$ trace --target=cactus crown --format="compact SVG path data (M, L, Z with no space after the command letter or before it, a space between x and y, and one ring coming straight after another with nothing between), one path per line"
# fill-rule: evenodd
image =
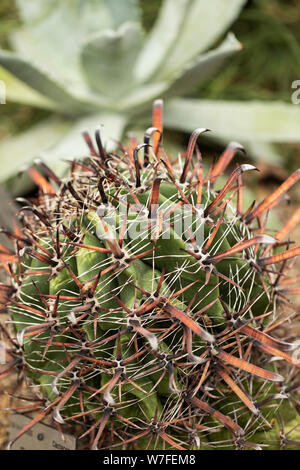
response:
M264 444L271 448L297 446L297 414L294 394L299 384L296 379L299 365L294 339L286 325L296 315L286 296L298 292L288 274L289 265L300 252L300 248L291 248L284 239L300 218L299 210L279 232L271 235L266 227L268 211L281 201L285 193L300 177L300 171L295 172L272 194L259 204L243 208L243 174L257 168L247 164L238 165L218 191L218 181L241 146L232 141L204 176L201 154L196 144L197 138L208 129L198 128L191 135L186 153L172 162L162 147L162 101L155 101L153 111L153 126L147 130L141 146L132 136L128 148L121 145L115 153L107 154L101 142L100 132L96 131L96 147L86 131L84 135L91 157L72 163L70 178L63 182L42 162L38 162L44 176L33 167L27 171L40 188L38 198L31 201L17 200L24 204L19 213L23 225L14 232L3 230L14 244L15 250L1 250L1 261L12 282L0 286L1 302L9 306L14 334L1 327L10 344L7 351L8 361L0 370L0 378L14 371L40 387L39 399L35 403L39 411L31 425L51 413L55 423L80 423L89 439L89 448L158 449L261 448Z

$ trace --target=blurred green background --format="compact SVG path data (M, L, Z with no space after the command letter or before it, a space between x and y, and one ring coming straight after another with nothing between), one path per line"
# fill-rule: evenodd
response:
M264 100L282 100L290 103L292 91L291 86L293 81L300 78L300 6L298 0L250 0L237 20L230 29L234 32L244 47L242 51L227 62L218 75L195 92L193 96L201 98L241 100L255 99ZM9 103L5 106L0 106L0 139L25 129L43 117L47 116L47 112L21 105ZM0 0L0 47L8 48L7 36L19 23L15 6L13 0ZM284 166L288 171L297 168L300 157L300 144L285 144L279 146L284 159ZM140 0L143 10L143 20L145 28L149 30L153 24L162 0ZM201 31L201 22L198 29Z

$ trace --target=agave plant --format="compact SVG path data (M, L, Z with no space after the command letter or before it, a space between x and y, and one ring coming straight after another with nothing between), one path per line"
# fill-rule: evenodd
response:
M172 162L162 146L162 102L156 101L154 107L152 127L148 128L142 144L132 140L112 153L104 148L99 130L95 131L95 144L88 133L83 134L91 157L72 163L69 178L62 180L43 162L39 162L43 175L34 166L26 170L40 189L36 198L31 200L17 199L22 206L18 213L22 225L13 231L1 229L14 244L14 249L1 249L1 261L10 281L0 286L0 302L10 310L12 331L2 327L2 332L7 341L7 363L0 368L0 379L17 372L20 382L39 385L38 396L21 410L37 411L31 422L15 436L14 441L49 414L58 426L68 423L80 424L81 436L88 438L85 447L93 449L223 449L300 448L300 432L296 393L299 386L299 347L291 326L296 315L289 297L300 292L288 271L300 248L290 248L288 235L300 219L299 209L276 234L269 234L266 215L300 178L300 170L296 171L274 192L259 204L244 208L243 193L245 174L257 168L245 163L235 168L223 185L218 181L239 148L231 143L205 176L196 140L208 130L200 127L192 133L186 153Z
M209 50L224 34L244 6L246 0L210 0L165 0L152 31L146 35L141 26L140 9L137 0L95 0L50 0L42 2L38 0L16 0L23 24L10 38L15 52L0 50L0 78L6 83L7 100L33 105L53 111L56 115L33 127L27 132L4 142L0 145L2 166L1 180L5 181L36 156L41 156L61 173L62 159L82 157L84 150L78 131L104 123L105 141L109 136L119 140L128 123L139 117L139 123L151 106L153 99L161 96L166 98L165 127L191 132L201 122L215 130L214 138L226 143L234 137L261 159L272 158L273 163L278 156L268 143L299 141L300 112L296 106L273 102L230 102L180 98L189 94L204 81L212 77L223 63L241 50L242 46L231 32L215 49Z

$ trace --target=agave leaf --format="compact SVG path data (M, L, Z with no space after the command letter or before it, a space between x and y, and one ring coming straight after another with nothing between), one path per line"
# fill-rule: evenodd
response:
M253 156L260 160L274 164L280 164L282 161L282 157L277 151L275 147L271 144L264 142L250 141L248 142L243 142L248 153ZM276 212L270 214L270 216L274 215ZM280 225L278 221L277 227Z
M24 22L31 22L39 20L50 13L53 8L58 6L59 2L58 0L49 0L46 2L41 2L38 0L15 0L17 5L20 16Z
M46 97L55 102L66 112L73 113L84 109L84 103L77 100L58 82L53 78L49 76L25 59L19 57L15 54L4 50L0 50L0 64L11 74L12 74L27 85Z
M246 0L212 0L208 1L204 0L194 0L190 4L184 19L184 23L181 28L177 40L174 44L173 51L169 54L168 58L160 69L159 78L169 78L198 56L209 47L224 33L237 17L244 5Z
M281 102L268 102L250 101L246 102L230 101L218 101L191 99L179 99L170 100L166 105L165 114L165 120L166 126L189 132L205 123L205 126L213 130L213 135L222 140L230 140L234 139L239 141L282 142L299 142L300 115L300 110L297 106L288 104Z
M12 47L22 56L50 73L54 71L61 80L80 83L81 79L79 67L79 56L82 45L91 34L95 34L108 28L116 28L125 21L139 20L139 11L136 0L123 0L119 2L115 0L66 0L52 0L45 2L38 0L19 0L18 3L22 17L26 21L25 25L10 36Z
M213 75L225 61L237 52L241 50L242 46L233 33L229 33L226 38L219 47L202 55L190 66L185 70L182 74L170 87L167 92L166 96L178 96L193 90L196 87Z
M191 0L165 0L161 8L159 15L153 28L149 34L147 41L138 58L135 68L135 75L138 81L140 82L148 80L156 71L166 57L167 54L176 41L178 36L189 6L192 4Z
M73 123L63 119L51 118L43 121L43 122L31 127L30 129L12 138L3 139L0 145L0 156L1 166L0 181L3 182L19 172L24 166L29 164L32 160L40 154L41 150L45 150L45 146L49 147L56 144L70 128Z
M42 49L47 52L51 51L57 55L63 54L71 58L75 53L79 51L80 45L88 35L103 29L110 28L114 20L112 18L108 8L109 0L85 0L84 2L80 0L48 0L46 3L39 0L17 0L19 11L23 20L27 22L26 26L32 32L32 39L37 41L37 48ZM26 52L27 43L24 47L20 42L19 44L22 48L22 51ZM27 56L31 54L32 51L27 50Z
M1 202L0 221L0 226L5 227L11 229L13 228L13 218L16 211L16 206L12 206L11 199L9 195L1 185L0 188L0 198ZM4 234L0 234L0 240L1 250L3 250L3 246L6 248L10 249L11 245L7 238ZM5 282L6 278L5 273L1 269L0 276L0 282ZM1 260L1 254L0 257Z
M141 28L137 23L127 23L122 25L118 31L108 30L102 32L85 43L82 50L81 57L82 69L86 76L87 81L91 88L105 95L116 97L122 96L125 91L134 87L134 81L132 73L134 63L141 46L143 39Z
M87 0L83 2L79 0L53 0L41 2L37 0L19 0L18 3L22 17L26 21L25 25L10 35L10 41L13 48L24 58L51 74L55 71L56 77L64 80L80 82L81 78L78 67L78 58L81 45L88 35L111 26L112 20L104 0Z
M57 104L43 96L39 93L33 89L29 87L15 77L2 67L0 67L0 79L5 85L5 89L6 101L11 101L33 106L54 110L57 106Z
M133 89L129 92L121 99L116 103L117 108L121 111L128 112L129 108L134 108L134 114L148 108L146 107L158 96L162 96L168 89L169 83L165 81L161 82L145 84Z
M39 0L15 0L21 17L24 22L31 22L45 18L51 14L52 10L62 6L69 9L72 13L81 15L84 10L88 12L93 22L98 14L98 20L104 21L103 15L107 15L106 10L110 12L110 17L111 23L106 25L118 26L126 21L133 20L139 20L140 16L140 9L137 0L122 0L122 3L118 0L86 0L82 2L79 0L73 0L69 1L63 0L49 0L42 2Z

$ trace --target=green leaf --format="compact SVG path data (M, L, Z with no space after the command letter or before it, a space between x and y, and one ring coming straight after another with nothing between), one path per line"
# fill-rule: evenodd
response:
M10 101L48 109L55 109L58 105L52 101L51 101L23 83L23 82L19 80L2 67L0 67L0 79L5 85L5 89L6 101Z
M19 14L23 21L31 22L40 19L45 13L50 11L58 2L58 0L49 0L46 2L42 2L38 0L15 0L15 2L19 12Z
M295 105L278 102L268 102L250 101L244 102L218 101L191 99L179 99L170 100L166 105L164 121L166 126L189 132L200 126L210 128L213 132L211 137L216 137L224 141L235 140L242 141L281 142L299 142L300 116L300 108Z
M138 0L104 0L106 7L110 13L111 19L111 27L116 30L121 24L128 22L137 22L140 20L141 12Z
M264 161L272 164L273 165L277 165L275 164L282 165L282 156L279 154L274 146L268 143L259 141L244 141L243 144L249 154L259 161ZM275 215L271 210L270 216Z
M28 131L21 133L15 137L2 140L0 144L1 166L0 181L2 182L15 175L26 165L30 164L40 153L42 151L56 144L68 130L72 124L66 120L56 118L52 118L43 121L43 122L31 127Z
M91 16L91 22L95 21L95 16L99 18L96 19L103 21L103 13L109 12L111 19L111 26L118 26L124 22L132 20L140 20L140 8L137 0L122 0L121 2L118 0L63 0L49 0L45 1L37 0L15 0L22 20L26 22L31 22L45 18L55 9L63 7L68 9L80 15L85 11L88 11Z
M155 24L147 39L146 43L138 58L135 68L135 75L138 81L141 82L145 81L151 77L155 72L166 57L169 51L176 42L188 8L191 3L191 0L165 0L161 8L159 15Z
M88 35L110 27L112 23L112 19L106 4L108 0L52 0L48 1L32 0L18 0L21 15L26 21L25 25L10 36L12 46L21 56L49 73L55 72L56 76L72 83L82 81L78 67L79 52L82 44L86 39Z
M0 221L0 227L5 227L13 230L13 217L17 210L17 206L11 204L11 198L5 189L0 185L0 198L1 202ZM0 244L5 247L11 249L11 244L5 235L0 233ZM0 282L5 282L6 274L1 269L0 274ZM1 254L0 257L1 259Z
M88 41L83 48L81 57L83 73L84 71L87 81L92 88L105 95L109 96L118 97L123 95L125 91L134 87L133 66L142 43L143 39L141 28L137 23L126 23L120 27L118 31L107 30L100 33Z
M1 168L0 182L8 180L7 186L11 194L21 194L30 187L29 180L25 175L20 178L14 178L21 169L29 165L38 157L47 163L58 175L63 176L69 165L64 159L70 160L87 156L89 152L88 148L82 136L82 131L87 130L92 134L98 125L102 125L101 135L103 143L109 152L115 147L115 143L112 139L120 139L124 129L126 122L123 116L110 113L89 116L78 121L54 118L46 120L27 131L20 134L13 138L7 139L0 143L1 164Z
M82 45L90 35L95 34L108 28L117 28L126 21L139 21L140 11L136 0L97 0L50 0L42 2L38 0L17 0L21 15L27 24L11 35L11 42L13 47L23 58L27 58L34 64L50 73L55 70L56 76L62 81L78 85L83 79L80 73L79 58Z
M181 75L170 87L167 92L166 96L174 96L187 93L192 90L213 75L227 59L237 52L241 50L242 47L240 42L236 38L233 33L229 33L226 38L219 47L202 55L189 67Z
M10 74L12 74L27 85L46 97L59 104L57 106L63 108L64 112L77 112L81 109L84 109L83 104L78 101L53 78L50 77L26 60L11 52L0 50L0 65L4 67Z
M106 113L94 114L79 120L73 122L72 126L58 143L53 147L40 152L40 157L50 165L58 174L63 175L65 169L67 164L64 159L72 160L73 159L85 157L89 155L89 150L82 136L82 132L87 130L92 136L97 127L101 126L101 137L103 145L108 151L112 151L116 145L115 141L117 141L121 138L126 122L124 117L120 114Z
M245 3L246 0L208 0L194 0L189 7L179 34L173 49L160 71L159 78L169 78L200 54L214 44L236 19Z

